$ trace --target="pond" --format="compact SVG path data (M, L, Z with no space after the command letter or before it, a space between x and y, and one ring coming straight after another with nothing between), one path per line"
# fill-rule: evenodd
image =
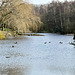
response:
M0 75L75 75L75 47L74 45L70 45L69 42L73 42L73 36L63 35L47 33L39 33L42 35L46 35L44 36L21 36L16 38L12 38L5 40L0 40Z

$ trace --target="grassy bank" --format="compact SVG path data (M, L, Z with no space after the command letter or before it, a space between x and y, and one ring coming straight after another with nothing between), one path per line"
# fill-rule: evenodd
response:
M5 39L5 36L1 30L0 33L0 40Z
M17 34L12 31L0 31L0 40L7 39L8 38L17 36Z

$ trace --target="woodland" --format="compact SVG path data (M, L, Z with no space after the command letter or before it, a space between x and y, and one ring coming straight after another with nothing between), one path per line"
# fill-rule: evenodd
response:
M50 3L46 4L38 5L31 4L26 1L24 2L21 0L2 0L2 2L0 6L0 30L9 30L14 31L18 33L21 32L21 33L36 32L34 33L41 32L53 33L68 34L75 34L75 1L70 1L68 2L67 0L63 2L55 1L54 0Z

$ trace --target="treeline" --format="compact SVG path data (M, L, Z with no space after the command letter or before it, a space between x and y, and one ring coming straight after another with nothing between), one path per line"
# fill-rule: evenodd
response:
M30 4L27 2L23 2L23 0L2 0L2 3L0 7L0 29L1 27L3 31L3 28L8 28L12 30L13 31L25 33L30 32L52 32L65 34L68 33L74 33L75 31L75 1L69 1L71 2L66 1L62 3L63 2L52 1L51 3L42 5L34 5Z
M29 2L23 2L23 0L2 0L2 3L0 7L0 29L1 27L3 31L3 28L8 28L12 30L12 31L16 31L17 33L22 32L22 33L31 32L38 32L39 31L42 24L41 20L40 22L40 17L38 16L34 13L34 9L33 5L28 3Z
M67 1L63 2L51 1L53 2L48 4L37 6L39 5L35 5L35 12L38 13L36 14L41 16L41 20L43 23L43 28L40 28L44 31L51 32L56 32L57 33L58 32L63 34L70 33L74 33L75 31L75 1L71 1L69 2Z

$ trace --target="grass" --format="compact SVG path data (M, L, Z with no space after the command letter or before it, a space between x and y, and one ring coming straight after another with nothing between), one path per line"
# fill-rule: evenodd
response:
M3 33L2 32L1 30L0 33L0 40L5 39L5 37Z
M11 29L7 28L3 28L3 31L11 31Z

